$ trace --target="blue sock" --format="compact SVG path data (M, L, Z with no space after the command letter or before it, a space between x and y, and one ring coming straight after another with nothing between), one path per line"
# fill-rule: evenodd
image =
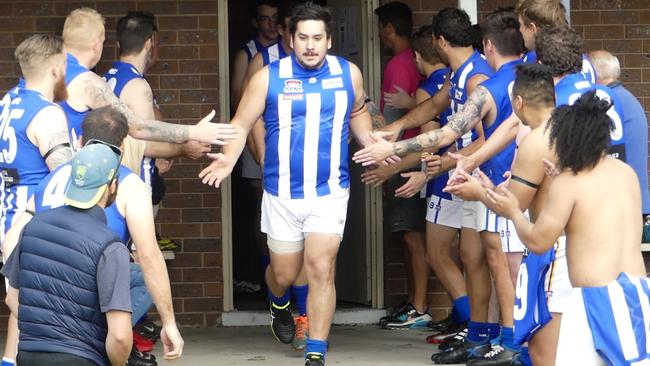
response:
M489 335L489 323L475 322L470 320L468 324L468 335L467 339L474 343L483 344L488 342L490 338Z
M307 356L307 354L314 353L322 355L323 359L325 359L327 351L328 346L328 342L323 340L319 340L308 338L307 340L305 352L305 356Z
M492 340L500 337L501 335L501 326L497 323L486 323L489 336L489 339Z
M2 359L2 363L1 361L0 366L15 366L15 360L4 357Z
M457 307L454 300L452 307L451 316L451 318L454 323L461 323L460 317Z
M260 258L260 263L262 270L263 274L265 272L270 263L270 256L268 255L261 255Z
M457 323L463 323L469 321L470 317L470 305L468 296L466 295L460 297L453 301L454 312L456 312L457 320L453 320Z
M289 303L290 297L290 291L286 291L284 294L279 297L277 297L272 293L270 289L269 289L268 293L268 297L271 302L277 307L279 308L283 308Z
M502 327L501 330L501 334L502 344L504 347L516 352L520 350L520 345L515 344L514 339L514 331L512 327Z
M307 314L307 307L308 285L298 286L291 286L291 291L293 295L296 307L298 311L300 316L303 316Z
M531 360L528 348L527 346L523 346L522 348L521 346L520 358L520 362L525 366L533 366L532 360Z

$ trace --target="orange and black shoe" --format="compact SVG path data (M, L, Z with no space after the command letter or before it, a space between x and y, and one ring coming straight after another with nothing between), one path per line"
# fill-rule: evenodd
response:
M295 332L293 342L292 340L292 345L295 350L304 350L306 346L307 338L308 338L309 324L308 318L305 314L300 316L294 317L295 328Z

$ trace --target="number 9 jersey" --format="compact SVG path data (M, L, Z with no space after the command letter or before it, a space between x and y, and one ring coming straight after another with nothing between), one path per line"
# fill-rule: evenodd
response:
M1 199L2 209L0 223L0 235L2 236L10 229L15 213L24 211L29 198L40 181L49 173L49 169L37 146L27 137L27 129L35 116L46 107L57 105L49 101L37 91L18 87L6 94L0 102L0 172L2 176Z

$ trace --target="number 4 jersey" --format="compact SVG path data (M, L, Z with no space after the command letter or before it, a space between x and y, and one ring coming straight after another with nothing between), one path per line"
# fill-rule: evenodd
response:
M2 176L2 210L0 224L1 228L0 235L4 235L10 228L16 212L24 211L27 201L32 194L37 184L49 173L49 169L37 146L33 144L27 135L27 129L35 116L45 108L49 106L59 107L48 100L38 92L30 89L18 88L17 91L13 91L5 95L0 103L0 172Z

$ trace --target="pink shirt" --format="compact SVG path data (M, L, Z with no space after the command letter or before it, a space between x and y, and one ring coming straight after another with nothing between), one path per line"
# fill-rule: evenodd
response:
M415 61L414 51L410 47L405 49L390 59L385 69L381 90L380 110L384 112L384 93L393 93L397 91L394 87L396 85L406 91L410 96L414 96L418 87L422 77L417 68ZM414 137L419 133L419 128L404 131L403 139Z

